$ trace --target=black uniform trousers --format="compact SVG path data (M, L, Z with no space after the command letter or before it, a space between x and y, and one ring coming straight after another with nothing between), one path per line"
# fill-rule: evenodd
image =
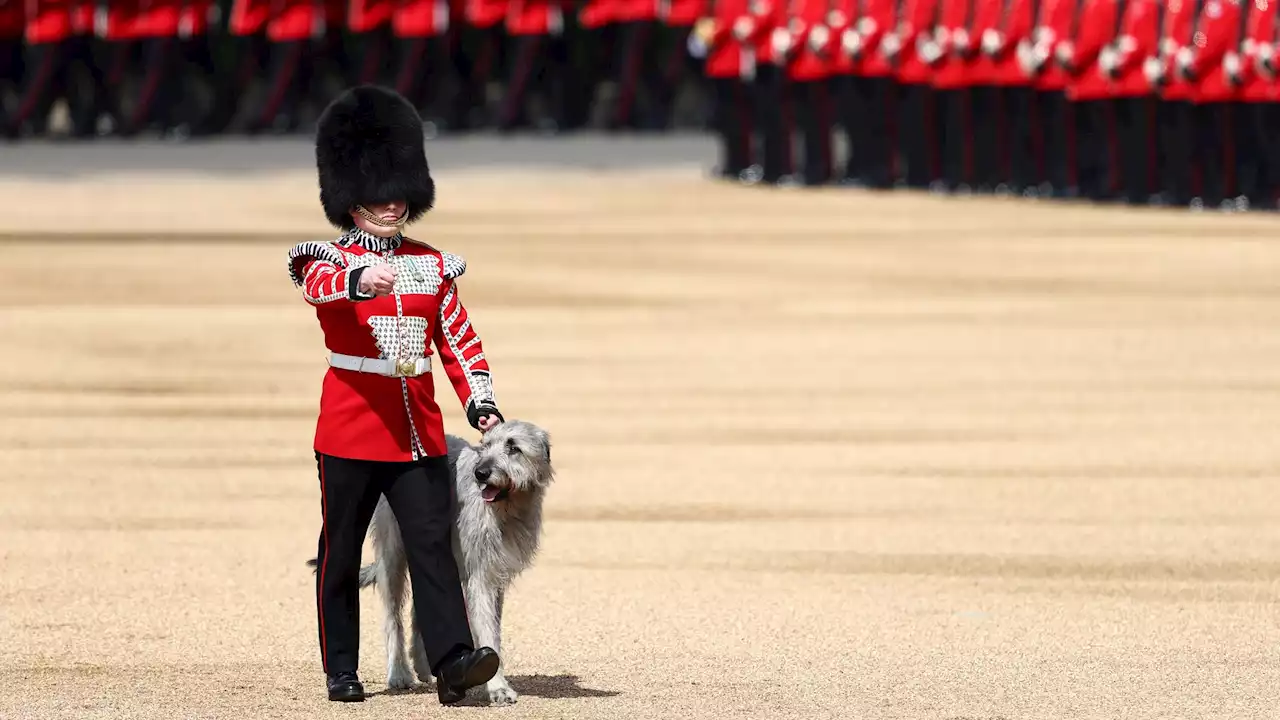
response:
M846 136L846 158L840 181L879 189L890 189L893 184L893 112L896 107L894 95L896 85L890 77L839 75L836 80L838 98L837 109L839 123Z
M788 93L792 100L791 105L795 109L802 148L801 182L810 186L824 185L832 181L833 173L833 155L832 142L834 113L830 79L802 81L791 80L788 84Z
M1194 147L1192 105L1189 101L1162 99L1157 107L1161 164L1162 191L1168 204L1186 207L1194 197L1192 174Z
M1113 106L1111 100L1100 99L1096 100L1084 100L1074 103L1078 109L1077 122L1077 148L1080 197L1097 202L1105 202L1113 199L1111 191L1111 170L1110 141Z
M1120 168L1120 182L1125 201L1132 205L1147 204L1155 191L1152 182L1154 171L1154 132L1156 128L1156 98L1149 96L1119 98L1114 100Z
M718 172L722 177L737 179L754 163L752 106L746 83L739 77L726 78L717 77L709 79L714 96L712 121L720 146L720 161Z
M938 125L935 121L936 105L933 88L926 84L907 83L901 85L902 103L902 113L897 124L901 133L899 139L900 151L906 165L905 186L915 189L927 189L935 178L933 162L938 136Z
M617 96L606 121L607 129L660 130L667 122L662 115L661 96L663 80L659 46L655 41L656 32L661 28L656 21L633 21L616 25L618 34L617 56L614 60L614 74L617 84Z
M1280 191L1280 103L1270 102L1243 103L1238 113L1244 125L1237 137L1250 137L1247 144L1243 142L1237 156L1240 165L1241 191L1249 200L1251 209L1277 210L1277 195Z
M1075 155L1073 145L1075 137L1073 133L1076 108L1061 90L1036 91L1034 103L1039 145L1041 149L1041 171L1039 175L1042 193L1058 198L1072 197L1076 194L1073 159Z
M1229 140L1229 103L1207 103L1191 105L1193 142L1200 168L1200 194L1205 208L1216 209L1227 199L1228 187L1228 172L1225 161L1225 149Z
M784 69L774 63L762 63L757 66L752 88L752 99L756 120L755 126L759 133L759 155L762 159L763 182L773 184L788 179L794 174L794 159L791 151L793 132L792 105L789 101L788 84Z
M344 459L316 453L321 492L322 526L318 542L316 577L318 632L323 666L327 674L357 670L359 655L359 577L362 543L380 495L385 495L399 525L408 562L415 617L429 662L433 669L455 649L474 650L459 573L451 548L453 487L447 457L426 458L416 462L393 463Z
M941 129L941 178L946 184L948 190L953 192L971 187L971 156L969 139L974 136L970 115L971 107L971 95L968 88L939 89L935 95L938 104Z

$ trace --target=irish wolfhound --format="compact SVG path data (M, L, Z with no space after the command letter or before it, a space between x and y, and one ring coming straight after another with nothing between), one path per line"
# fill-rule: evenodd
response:
M478 446L452 435L447 437L448 455L456 489L452 543L461 578L475 647L489 646L501 654L501 623L504 596L513 579L530 566L537 551L541 533L541 512L545 492L553 479L548 432L529 422L507 420L485 434ZM370 527L376 556L373 563L362 568L360 575L361 588L376 585L383 602L389 688L403 689L414 686L405 655L402 607L406 596L407 562L398 524L385 498L379 499ZM429 684L434 679L413 617L411 652L414 671L421 681ZM518 696L505 679L501 667L484 688L491 704L514 703Z

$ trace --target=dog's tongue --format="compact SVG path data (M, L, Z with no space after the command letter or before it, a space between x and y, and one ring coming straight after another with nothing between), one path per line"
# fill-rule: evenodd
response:
M501 492L499 487L492 485L485 485L482 491L482 497L487 502L493 502L498 497Z

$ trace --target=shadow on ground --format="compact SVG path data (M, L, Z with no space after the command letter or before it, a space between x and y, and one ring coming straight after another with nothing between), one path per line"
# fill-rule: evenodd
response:
M519 695L547 699L558 699L612 697L620 695L619 691L593 689L581 686L578 675L519 675L507 677L509 684ZM369 693L368 696L387 696L435 693L434 686L419 684L410 689L398 690L389 688ZM460 704L477 704L476 699L478 691L473 689L466 701Z

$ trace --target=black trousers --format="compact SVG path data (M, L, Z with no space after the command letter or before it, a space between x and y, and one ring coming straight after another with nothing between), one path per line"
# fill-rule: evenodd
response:
M491 125L492 113L487 100L486 87L493 78L499 77L507 54L506 32L504 24L500 22L485 28L464 24L457 26L451 47L451 61L455 73L452 103L447 117L450 128L458 130L468 130Z
M989 193L1006 180L1002 162L1007 138L1002 136L1002 129L1007 127L1007 122L1002 116L1002 107L1005 103L1002 94L1004 89L997 86L981 85L970 88L972 132L973 176L974 189Z
M1277 194L1280 190L1280 131L1280 104L1271 102L1244 103L1238 112L1243 125L1237 136L1242 138L1241 145L1236 154L1239 165L1241 193L1248 197L1251 208L1272 210L1276 209ZM1247 136L1249 141L1242 140Z
M1206 208L1217 208L1228 196L1228 171L1225 161L1225 148L1229 140L1229 103L1208 103L1204 104L1193 104L1191 109L1193 139L1200 170L1200 195Z
M950 191L954 191L964 186L969 186L972 181L970 160L973 131L970 114L972 97L968 88L940 89L935 95L938 104L941 129L941 176Z
M349 460L316 453L321 493L322 527L319 537L316 576L318 630L323 668L328 674L358 670L360 613L359 598L359 574L363 541L380 495L385 495L400 527L407 557L416 619L432 669L455 649L474 649L459 572L451 550L451 506L454 490L446 457L427 458L416 462L394 463Z
M447 38L444 34L434 36L399 38L394 39L397 53L394 88L413 104L424 118L443 118L445 113L438 103L445 97L444 86L447 81L449 64Z
M1174 100L1162 100L1157 108L1162 181L1161 190L1170 204L1187 206L1195 195L1193 189L1193 174L1194 142L1192 104L1186 101Z
M1049 91L1036 91L1035 100L1036 127L1041 160L1039 183L1048 185L1048 192L1055 197L1069 197L1075 195L1073 132L1076 107L1067 100L1064 91L1053 90Z
M916 189L927 189L935 177L933 160L937 149L938 126L936 119L936 100L933 88L925 84L902 84L901 88L902 110L898 123L900 151L906 165L905 186Z
M617 83L617 98L608 115L607 128L616 129L657 130L665 125L660 101L663 79L658 45L655 41L659 24L655 21L636 21L617 24L618 41L617 55L614 61L614 76Z
M758 64L752 87L752 104L754 110L759 152L758 156L762 158L763 182L775 183L795 174L794 160L791 148L794 131L793 110L787 89L787 80L783 69L772 63Z
M736 178L753 164L755 155L752 151L753 124L751 100L746 83L739 78L718 78L710 78L714 99L712 122L720 145L719 173L725 177Z
M1006 118L1003 128L1007 135L1006 143L1008 163L1007 181L1012 191L1019 193L1038 185L1035 149L1036 116L1035 109L1035 90L1029 87L1009 86L1002 89L1003 109L1002 116Z
M1125 201L1130 204L1146 204L1155 190L1152 177L1154 173L1154 136L1156 128L1156 106L1158 99L1150 96L1119 98L1113 101L1116 115L1120 183Z
M893 185L893 119L896 106L894 94L895 86L891 78L848 75L836 77L837 93L837 115L847 141L846 158L840 180L886 190Z
M1111 100L1089 100L1077 102L1077 151L1079 167L1080 197L1095 201L1107 201L1112 199L1111 183L1110 133L1113 108Z
M788 92L792 100L791 105L795 109L802 148L802 158L801 179L805 185L815 186L830 183L833 176L833 158L832 139L834 128L834 111L830 80L824 79L805 81L789 81Z

